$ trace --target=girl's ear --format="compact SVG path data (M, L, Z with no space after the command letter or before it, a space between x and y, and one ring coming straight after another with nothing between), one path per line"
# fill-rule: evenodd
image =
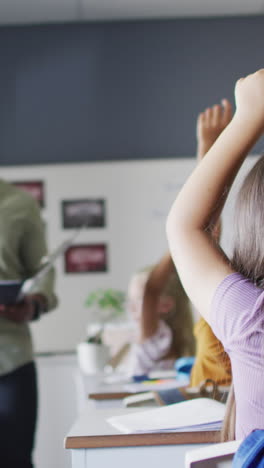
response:
M169 296L165 296L167 297L160 297L158 303L158 314L160 315L164 315L170 312L173 307L175 306L175 302L173 298Z

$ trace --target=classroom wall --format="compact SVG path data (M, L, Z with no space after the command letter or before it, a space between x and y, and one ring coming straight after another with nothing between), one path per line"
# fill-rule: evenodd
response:
M4 165L144 159L189 157L195 154L195 122L197 114L201 109L218 101L224 96L232 99L233 86L237 78L263 66L263 49L262 45L264 16L253 17L188 19L102 23L6 27L0 28L0 164ZM255 149L262 152L263 142Z

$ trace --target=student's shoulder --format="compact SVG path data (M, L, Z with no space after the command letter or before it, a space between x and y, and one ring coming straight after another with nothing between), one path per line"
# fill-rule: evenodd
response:
M218 331L222 329L226 333L227 327L229 330L236 329L245 330L249 325L251 326L255 321L260 319L264 321L263 307L264 303L264 291L247 278L239 273L232 273L223 279L221 283L218 286L213 298L210 314L210 324L214 332L218 337Z
M258 300L264 293L263 289L254 284L250 279L237 272L233 272L226 276L220 283L216 289L213 299L213 305L217 305L219 303L227 301L234 302L232 301L237 301L240 303L254 302Z

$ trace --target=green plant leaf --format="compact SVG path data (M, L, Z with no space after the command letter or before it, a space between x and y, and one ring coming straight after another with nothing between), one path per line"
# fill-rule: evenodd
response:
M84 305L89 308L93 308L97 307L99 310L103 311L108 312L107 317L101 319L101 321L105 321L120 315L124 312L125 308L125 299L126 295L123 291L117 290L110 288L106 289L98 289L90 293L86 299Z

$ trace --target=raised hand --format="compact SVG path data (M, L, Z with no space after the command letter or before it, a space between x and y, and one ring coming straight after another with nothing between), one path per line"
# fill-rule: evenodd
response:
M260 69L254 73L238 80L235 87L236 112L235 115L236 119L238 118L241 123L245 123L249 128L262 133L264 129L264 69Z
M197 154L198 160L202 159L202 158L207 152L227 125L228 125L232 118L232 108L230 103L227 99L223 99L221 104L215 105L206 109L199 114L197 121L196 136L197 134Z

